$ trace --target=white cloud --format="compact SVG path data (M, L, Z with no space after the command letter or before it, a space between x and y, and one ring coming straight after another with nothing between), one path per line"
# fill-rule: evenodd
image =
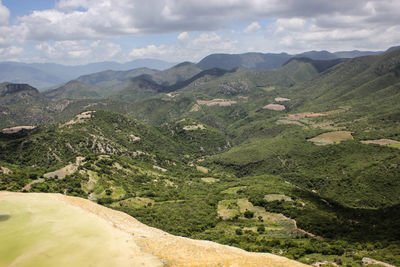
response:
M187 32L183 32L179 34L177 38L178 40L183 41L189 39L189 34Z
M213 32L211 33L203 33L194 38L188 40L180 45L150 45L143 47L132 49L129 54L130 59L143 58L149 58L154 57L173 62L190 60L192 61L196 61L209 54L214 53L233 53L238 52L237 47L237 41L224 38Z
M246 28L245 33L258 30L260 25L253 19L263 18L287 20L285 22L297 25L306 19L315 18L326 25L330 17L339 15L343 18L361 17L360 23L364 26L368 23L379 24L387 24L389 20L392 25L399 24L399 16L395 13L400 7L395 1L385 0L374 0L368 1L354 0L350 3L346 0L252 0L245 1L233 0L184 0L144 0L58 0L55 9L36 11L18 19L20 34L24 37L31 40L82 40L114 37L129 34L204 31L214 31L226 28L232 22L252 23Z
M0 26L3 26L8 25L10 13L7 7L3 5L1 0L0 1Z
M248 34L253 33L254 33L260 30L261 28L260 24L256 21L254 22L253 22L244 29L244 33Z
M277 19L276 24L276 32L294 31L298 31L303 30L306 24L306 20L301 18L292 18L288 19Z
M113 60L118 59L118 56L121 56L121 50L120 46L114 43L109 42L105 41L57 41L53 43L45 42L38 44L35 48L38 53L39 57L42 61L49 61L62 62L68 64L82 64L92 62L108 60Z
M157 46L155 45L147 45L149 46L144 46L146 47L132 49L129 54L130 57L133 58L148 58L155 57L159 58L166 54L170 49L168 48L164 45Z
M22 55L24 51L25 50L21 47L12 46L5 48L0 48L0 57L5 59L6 60L10 60L14 61L18 59L18 57Z
M78 8L87 8L88 6L88 1L86 0L59 0L56 4L56 8L63 10L72 10Z

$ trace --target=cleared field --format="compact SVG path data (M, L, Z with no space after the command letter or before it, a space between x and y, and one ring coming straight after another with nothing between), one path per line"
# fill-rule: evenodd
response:
M277 102L283 102L290 101L290 99L282 97L276 97L274 100Z
M2 129L1 132L2 133L7 134L11 134L16 133L22 130L30 130L35 128L35 126L15 126L17 127L6 128Z
M278 111L282 111L286 109L284 105L276 104L269 104L263 107L263 109Z
M60 169L53 172L50 172L43 175L46 178L56 178L61 179L65 178L66 175L69 175L74 173L79 169L77 168L81 165L85 158L81 157L76 157L76 162L74 163L72 163Z
M115 202L110 206L114 208L120 206L125 206L137 208L146 207L144 206L152 205L156 202L155 201L149 198L137 197L133 197L135 198L130 198L116 202Z
M235 217L239 217L241 213L240 212L239 207L237 204L237 200L235 199L233 200L223 200L218 203L217 212L219 217L225 220L233 219Z
M273 225L278 225L285 228L289 231L294 231L296 227L295 228L295 224L294 220L290 219L283 215L282 214L274 213L267 212L263 207L255 206L250 202L246 199L237 199L237 204L239 207L240 212L243 213L247 210L254 212L254 219L259 219L257 218L261 217L265 223Z
M273 201L286 201L290 202L293 201L292 198L282 194L267 194L269 195L265 195L264 199L268 201L268 202Z
M91 115L97 111L85 111L75 116L75 118L67 122L63 125L61 127L70 125L77 124L85 122L86 119L89 119L93 116Z
M174 236L157 229L146 226L128 215L96 204L88 200L56 194L28 194L0 192L0 266L171 266L272 266L308 266L286 258L266 253L252 253L236 248L217 244L213 242L196 240Z
M197 170L203 173L207 174L209 171L206 167L200 166L197 165L196 168Z
M202 181L208 183L213 183L218 182L221 180L214 178L209 177L207 178L201 178Z
M197 100L197 104L201 105L212 106L230 106L237 103L238 102L234 100L220 99L215 99L211 100Z
M218 217L224 220L228 220L237 219L242 221L246 226L242 230L246 231L247 230L256 232L259 225L263 225L266 231L262 234L271 238L280 238L292 236L302 232L302 230L297 228L296 223L294 220L287 217L282 214L268 212L262 207L254 205L246 199L230 199L228 200L223 200L218 203ZM249 211L254 214L250 217L245 217L245 211Z
M398 148L400 148L400 142L395 140L389 139L379 139L377 140L365 140L361 141L361 143L366 144L376 144L380 145L393 147Z
M333 131L335 132L330 132L321 134L313 138L307 140L312 142L317 145L323 145L336 144L346 140L353 140L352 132L348 131Z
M303 113L289 114L288 116L289 118L295 120L299 120L303 118L310 118L326 116L330 115L327 113L321 113L305 112L307 113Z
M9 169L5 167L1 166L0 167L0 172L5 174L9 174L13 172Z
M192 125L184 126L183 129L187 131L201 130L205 129L205 126L201 124L196 124L198 125Z

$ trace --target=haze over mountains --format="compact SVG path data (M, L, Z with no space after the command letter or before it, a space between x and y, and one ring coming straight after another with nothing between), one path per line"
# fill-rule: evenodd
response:
M138 68L146 68L158 70L165 70L177 64L155 59L138 59L133 61L124 63L110 62L105 62L93 63L85 65L69 66L59 64L47 63L30 63L30 64L15 62L0 62L0 82L28 83L40 90L52 87L77 78L83 75L112 70L113 71L126 71ZM213 54L206 57L197 63L198 67L204 70L214 68L218 68L230 70L231 68L241 67L249 69L273 69L279 67L292 57L305 57L317 60L326 60L342 58L350 58L368 55L373 55L382 53L384 51L361 51L355 50L353 51L346 51L331 53L327 51L310 51L295 55L290 55L286 53L275 54L271 53L261 53L229 54Z
M40 89L48 88L68 81L84 75L107 70L124 71L142 67L163 70L171 67L176 64L156 59L138 59L136 60L124 63L112 62L103 62L72 66L50 63L28 63L30 64L15 62L0 62L0 82L5 82L28 83Z

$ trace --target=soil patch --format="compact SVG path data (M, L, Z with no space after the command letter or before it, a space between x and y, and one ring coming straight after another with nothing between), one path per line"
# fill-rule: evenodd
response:
M135 142L141 140L141 138L132 134L130 136L129 134L129 139L131 142Z
M213 183L221 181L219 179L208 177L210 178L201 178L202 181L208 183Z
M233 199L235 200L225 200L219 201L217 209L218 217L223 218L221 219L226 220L233 219L234 217L238 217L240 216L240 212L239 208L237 204L237 200Z
M16 133L22 130L30 130L35 128L35 126L15 126L17 127L5 128L0 131L5 134L11 134Z
M31 182L22 188L20 191L30 191L32 186L33 185L39 183L43 183L45 180L41 178L36 180L35 180Z
M361 143L366 144L375 144L388 146L393 145L400 145L400 142L395 140L387 139L380 139L376 140L365 140L361 141Z
M290 101L290 99L281 97L278 97L274 99L276 102L283 102Z
M336 131L332 132L324 133L308 140L308 141L312 142L317 145L322 145L337 144L343 141L348 140L353 140L352 132L348 131Z
M327 113L319 113L307 112L309 113L304 113L290 114L287 116L291 119L295 120L299 120L303 118L310 118L326 116L330 115Z
M286 109L284 105L276 104L269 104L263 107L263 109L265 109L277 111L282 111Z
M215 99L211 100L197 100L197 104L201 105L212 106L230 106L237 103L238 102L234 100L220 99Z
M167 172L167 169L154 165L153 164L153 168L162 172Z
M274 201L286 201L290 202L293 201L292 198L282 194L269 194L265 195L264 199L269 202Z
M5 167L1 166L0 167L0 173L6 174L10 174L13 172L11 170Z
M203 173L207 174L209 172L208 168L202 166L198 166L197 164L196 168L197 170Z
M385 267L394 267L396 266L380 261L378 261L374 259L366 257L363 257L362 260L363 265L372 265L376 266L377 265Z
M46 178L53 178L64 179L66 175L69 175L75 173L78 169L78 168L82 163L84 159L83 157L76 157L76 162L74 163L72 163L58 170L44 174L43 176Z
M91 118L93 113L95 113L95 111L85 111L75 116L75 118L69 121L62 125L60 126L74 125L72 124L83 123L86 119L90 119Z
M192 125L184 126L183 129L187 131L202 130L206 129L205 128L205 126L201 124L196 124L198 125Z

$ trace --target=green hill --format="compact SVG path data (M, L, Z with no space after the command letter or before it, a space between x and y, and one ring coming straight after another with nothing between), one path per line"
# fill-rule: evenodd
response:
M48 100L40 94L38 90L26 84L1 83L0 86L0 129L7 127L19 125L30 125L38 123L44 123L51 120L50 114L46 111L46 107Z

